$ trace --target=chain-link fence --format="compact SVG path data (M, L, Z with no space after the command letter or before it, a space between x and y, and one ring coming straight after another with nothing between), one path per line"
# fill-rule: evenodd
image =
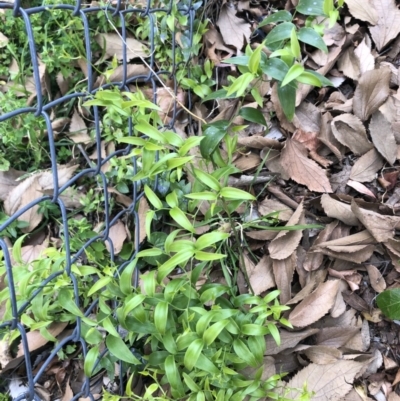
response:
M186 1L154 2L150 0L141 1L87 2L76 0L76 4L47 3L16 0L0 4L0 35L9 24L23 24L26 39L25 50L21 59L13 58L10 64L11 78L23 75L21 62L30 78L30 97L24 97L15 89L15 97L26 100L26 106L10 110L13 105L1 105L0 126L19 119L17 128L24 127L28 132L33 117L44 125L39 145L47 150L42 154L41 165L49 167L38 173L31 168L17 174L18 178L4 195L4 210L13 212L0 226L0 232L4 233L18 221L28 220L27 216L40 215L39 223L22 229L26 234L23 244L32 247L43 247L43 240L35 240L35 235L45 235L47 243L64 250L63 268L42 279L40 285L32 291L26 300L18 296L20 282L16 279L18 264L11 250L18 238L1 237L0 242L5 268L1 289L7 291L11 318L1 324L2 333L13 332L19 346L18 350L7 349L6 363L2 358L2 375L6 382L16 378L24 385L19 395L12 394L15 400L40 400L52 373L62 375L55 381L60 389L52 391L51 386L45 391L53 400L55 392L64 396L63 400L97 399L105 383L100 375L97 383L83 374L82 362L88 351L88 345L82 332L82 318L78 317L75 324L51 333L58 336L53 349L48 342L44 348L33 344L29 336L33 330L28 329L21 316L49 286L55 286L61 277L68 276L73 288L73 301L86 318L97 311L97 300L87 306L79 293L80 279L72 265L87 262L87 251L102 242L102 254L117 265L120 272L132 261L140 247L142 225L139 220L138 205L143 195L140 182L124 183L117 189L109 181L115 167L114 160L130 154L132 147L113 144L110 140L110 128L105 125L102 108L82 108L82 103L102 88L118 87L121 91L130 91L136 87L145 87L152 102L160 104L157 95L160 88L175 93L170 98L168 118L163 120L172 130L181 111L176 99L178 89L175 74L179 62L186 63L191 52L186 50L186 59L176 58L178 48L181 55L185 44L190 51L195 14L200 5ZM165 43L169 65L160 65L155 56L160 49L160 25L155 15L169 15L173 9L188 20L183 39L179 44L174 34ZM55 30L57 35L70 35L84 52L80 57L65 57L64 64L57 67L51 65L52 58L63 57L64 48L45 41L50 20L54 22L62 13ZM142 41L146 45L148 53L133 64L129 39L133 32L129 23L135 23L135 32L141 32L140 23L147 28L147 39ZM82 221L82 214L72 213L71 190L90 211L84 214L93 235L84 235L88 227L71 232L70 221ZM88 142L68 139L69 146L65 147L60 140L64 128L71 131L75 113L80 116L81 130L88 131ZM121 221L130 231L125 243L130 243L122 258L114 245L119 238L110 234ZM106 76L98 69L113 51L120 54L113 58L119 72ZM99 38L99 24L104 24L112 35L112 46L94 40L94 35ZM36 179L49 181L32 195L32 185L15 191L16 186ZM117 393L123 392L125 376L120 363L120 370L116 375ZM126 136L133 136L134 123L129 117L123 131ZM8 76L8 82L3 80L2 93L13 92L15 86ZM75 351L66 359L60 358L60 352L72 344ZM94 190L96 198L79 198L79 191L87 192ZM37 132L31 129L23 140L28 140L27 150ZM97 201L97 212L101 217L94 218L89 205ZM136 161L134 157L129 160L132 175L136 173ZM13 38L7 37L8 43L1 49L18 50L11 47ZM77 70L81 79L71 84L71 78ZM114 208L116 193L122 201ZM7 177L14 166L0 173ZM190 97L186 97L186 106L190 109ZM61 164L71 172L67 177ZM70 393L65 391L66 376ZM102 349L101 357L107 354L107 349ZM60 157L61 150L68 155ZM58 216L53 222L52 213ZM71 360L79 361L73 366ZM11 195L19 199L10 200ZM143 67L139 72L138 65Z

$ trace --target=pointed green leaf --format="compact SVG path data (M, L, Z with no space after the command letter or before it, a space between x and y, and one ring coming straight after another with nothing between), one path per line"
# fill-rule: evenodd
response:
M162 209L163 207L163 205L161 201L154 192L149 186L145 185L144 187L144 191L147 198L150 203L158 210Z
M159 333L163 335L165 332L167 323L168 313L168 303L164 301L160 301L156 306L154 310L154 323Z
M304 15L313 15L320 16L324 15L323 6L324 0L300 0L298 6L297 4L296 10Z
M106 339L106 345L111 354L121 360L130 364L138 365L142 363L134 356L132 352L123 341L121 338L110 335L108 335Z
M281 88L285 86L294 80L304 72L304 67L300 64L294 64L289 70L287 74L281 84Z
M291 84L284 86L278 85L278 97L285 115L288 120L290 121L293 119L295 111L296 93L296 85Z
M90 378L92 375L94 367L98 357L99 357L99 348L100 347L96 346L89 350L85 358L84 367L84 373L87 378Z
M157 278L158 282L160 282L175 269L179 265L188 261L193 255L193 251L186 250L184 251L176 254L158 268L158 273Z
M197 339L191 343L185 353L184 360L184 364L186 368L190 371L192 370L196 363L203 349L204 345L204 343L202 339Z
M321 50L327 53L328 49L322 37L312 28L302 27L299 31L297 35L298 39L304 43L305 43Z
M256 198L252 195L247 192L244 191L236 188L228 187L224 187L220 192L220 196L221 196L227 199L248 200L255 200Z
M279 11L271 14L261 22L258 26L261 27L271 23L284 22L289 22L291 21L293 17L291 13L285 10L281 10Z
M282 22L284 23L280 24L273 28L267 36L265 44L268 45L288 39L290 39L292 30L295 29L295 25L293 23L289 22Z
M261 110L256 109L251 107L245 107L240 109L239 114L242 117L247 121L260 124L266 126L267 124L264 116Z
M230 321L226 319L215 323L207 329L206 330L203 335L203 339L206 344L206 345L210 346L229 322Z
M184 212L177 207L175 207L171 209L169 213L176 223L177 223L188 231L193 233L196 231L195 230L192 224L189 220Z
M218 191L221 189L221 185L216 178L215 179L212 175L201 170L196 168L194 168L194 172L196 177L197 178L204 184L210 188L216 191Z
M261 65L261 70L262 68L263 73L271 77L276 80L281 81L283 81L289 69L288 65L283 61L281 59L275 58L270 58Z

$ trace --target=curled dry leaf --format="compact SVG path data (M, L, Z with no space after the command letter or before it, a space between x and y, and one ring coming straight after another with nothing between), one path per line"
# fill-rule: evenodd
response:
M0 200L4 201L8 196L9 194L13 189L14 188L19 185L18 178L22 176L25 173L11 168L7 171L0 171Z
M71 122L69 130L68 137L76 143L81 143L88 144L93 142L92 138L88 135L88 131L86 125L84 121L76 109L75 109L71 119Z
M314 392L313 400L318 401L340 401L352 388L352 384L356 375L360 372L364 365L358 362L345 360L340 360L332 364L319 365L312 363L295 375L286 385L287 389L301 389L306 382L307 384L307 390ZM286 399L296 399L296 390L284 394Z
M281 340L280 345L277 345L274 339L270 336L265 336L266 344L266 350L265 355L275 355L287 349L293 348L301 341L306 338L319 332L319 330L315 328L309 328L302 331L297 331L291 332L284 330L285 329L280 330L280 338Z
M326 175L325 171L315 162L307 157L307 150L304 145L292 139L288 138L286 141L284 149L282 150L280 159L282 166L291 179L308 187L311 191L320 192L332 192L328 177Z
M381 68L365 72L361 77L355 91L353 101L353 111L356 116L363 121L367 120L386 100L389 95L389 84L391 76L391 72L389 68ZM400 21L399 26L400 28Z
M374 145L378 152L392 165L395 163L397 156L397 149L396 142L393 131L392 132L391 124L378 109L372 116L371 121L369 127L370 134Z
M121 252L124 242L127 237L127 232L125 226L120 219L117 221L118 222L111 227L110 226L108 238L112 241L113 247L113 251L115 255L119 254ZM110 252L110 243L111 242L107 241L105 242L107 250Z
M280 292L280 301L283 305L291 299L291 288L293 276L295 270L296 264L296 254L294 253L283 260L272 259L273 267L273 271L276 283L276 285Z
M287 206L275 199L271 198L266 198L258 204L258 211L263 217L272 213L278 213L277 218L282 221L288 221L293 214L293 210Z
M293 120L293 124L300 130L304 132L314 132L318 133L320 129L321 125L321 112L316 106L309 102L303 102L295 109L295 115Z
M359 223L358 219L355 217L350 205L336 200L327 194L323 194L321 198L321 204L325 212L329 217L338 219L344 223L351 226L357 226Z
M378 24L379 17L378 13L373 4L371 0L345 0L350 12L354 17L363 21L367 21L372 25Z
M372 265L367 265L366 267L369 277L371 286L376 292L380 293L386 289L386 283L382 275L382 274L376 266Z
M334 363L340 359L342 359L342 352L336 348L332 347L316 345L317 346L308 346L303 352L311 362L316 364L323 365Z
M138 216L135 220L135 244L137 239L138 243L142 243L146 237L147 236L146 231L146 215L150 208L147 201L145 197L142 197L139 201L138 214ZM136 237L139 229L139 234L138 239ZM136 225L139 223L139 224L138 228Z
M255 294L258 295L267 290L271 288L276 286L272 268L272 260L268 255L264 255L254 268L251 271L249 275L249 281L252 288Z
M272 241L269 245L268 248L271 258L280 260L285 259L291 255L296 249L299 244L302 237L302 230L285 231L284 229L278 233L278 235ZM289 226L289 227L300 224L304 224L303 217L304 219L304 206L302 201L285 226Z
M393 39L397 37L400 32L400 10L398 9L394 0L371 0L374 9L376 10L379 17L377 22L374 27L370 27L370 32L372 37L377 47L378 52L383 48Z
M150 71L148 67L142 64L126 64L126 73L125 80L129 79L133 77L144 76L148 75ZM118 83L124 81L124 65L119 65L112 73L108 78L110 82ZM106 75L100 75L92 87L97 88L107 83Z
M368 188L363 184L359 182L348 179L346 186L347 185L351 187L360 193L361 193L372 198L376 199L376 197L374 193Z
M370 37L366 34L363 40L357 47L354 52L356 56L357 56L359 60L360 70L361 74L365 73L366 71L373 70L375 67L375 59L371 52L371 42Z
M244 44L250 42L251 28L250 24L244 20L236 16L237 11L234 5L230 3L225 3L221 8L217 24L226 45L230 45L235 47L239 51L243 48Z
M322 284L311 294L292 310L289 316L289 320L293 326L300 327L305 327L317 321L327 313L334 304L339 287L340 281L338 280L329 280Z
M369 141L367 137L365 128L362 122L355 116L351 114L343 114L334 118L331 122L332 133L339 142L344 145L348 147L351 151L357 155L361 155L365 153L370 150L373 146Z
M355 215L375 239L379 242L385 242L394 237L395 231L397 229L400 227L400 217L396 216L381 215L381 214L365 209L359 207L356 202L353 201L351 205L352 210Z
M276 149L280 149L284 146L283 145L282 143L274 139L272 139L256 135L258 136L244 137L239 137L238 140L237 144L240 146L245 146L250 148L259 149L267 148Z
M96 35L95 40L105 52L105 57L110 58L115 56L119 61L123 60L124 49L122 37L116 33L108 33L104 34L100 33L101 34ZM135 58L143 58L149 56L149 51L147 47L137 40L128 36L126 39L126 57L128 61Z
M344 53L338 61L338 69L343 72L344 75L354 80L358 79L361 72L360 61L358 57L356 56L353 48L349 46Z
M369 182L375 179L378 171L383 167L383 160L379 153L373 148L366 153L357 160L351 169L350 176L351 180L362 182Z
M21 182L11 190L4 202L4 211L10 216L30 203L43 196L43 192L46 190L54 190L54 183L53 176L51 171L46 171L32 175ZM43 215L39 213L39 205L35 205L18 217L18 220L28 222L28 226L23 229L24 232L30 232L41 222ZM58 184L60 187L66 183L70 178L75 170L79 167L78 165L72 166L67 166L58 166Z

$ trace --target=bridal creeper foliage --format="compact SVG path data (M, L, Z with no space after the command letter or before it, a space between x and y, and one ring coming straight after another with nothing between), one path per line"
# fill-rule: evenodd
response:
M119 360L131 375L126 387L126 397L146 400L231 401L271 399L286 400L281 381L283 374L264 377L265 336L271 336L279 344L279 326L292 327L282 314L289 308L278 303L278 290L262 296L254 295L249 285L249 293L240 295L236 284L239 266L243 266L246 244L242 234L246 228L280 230L273 215L249 222L235 212L240 206L250 212L254 195L228 185L229 177L240 172L232 163L237 141L235 132L243 128L226 119L202 126L203 136L184 139L171 130L160 130L159 107L148 101L140 90L133 93L112 88L100 91L82 107L98 107L101 113L104 139L130 146L130 154L112 159L113 169L106 176L121 192L127 193L135 181L143 191L151 208L145 216L147 243L122 272L109 262L104 244L95 242L86 249L86 257L70 266L77 280L76 284L65 271L66 249L47 248L40 259L28 265L23 261L21 249L25 236L20 235L12 248L18 307L25 307L20 320L28 330L39 330L48 341L56 341L47 329L51 322L74 323L81 319L83 336L89 347L84 363L85 374L90 377L105 368L110 379L114 379L114 364ZM157 30L155 56L160 69L169 69L172 56L168 51L177 26L181 31L180 41L189 45L176 48L178 60L184 66L175 72L182 88L191 90L205 101L251 95L261 107L263 100L256 87L257 80L277 81L279 98L287 118L293 119L297 86L301 83L318 87L332 84L324 76L303 67L301 45L308 45L327 52L322 36L325 24L315 17L327 18L332 26L336 21L344 0L300 0L295 11L309 16L304 27L298 29L293 23L294 14L282 10L272 14L259 25L275 24L264 42L256 48L247 47L244 55L225 60L237 66L239 76L229 78L229 85L212 93L210 88L214 86L212 63L207 61L203 68L190 66L189 55L198 54L207 24L196 20L196 33L191 44L185 28L188 19L174 8L171 15L154 13ZM64 75L70 74L67 65L84 50L77 48L74 39L81 29L77 20L64 21L64 11L59 10L57 16L73 29L66 40L64 31L57 30L58 22L50 18L47 23L49 37L38 33L38 45L42 46L43 60L51 71L59 71ZM97 211L103 196L92 189L83 202L84 219L70 220L71 250L77 251L87 239L95 235L86 216ZM0 170L8 170L10 163L5 157L8 146L19 149L26 143L25 135L12 137L4 135L0 155ZM19 61L21 74L29 71L26 48L9 46L3 56L6 66L13 56ZM266 124L262 113L254 109L241 108L240 115L247 121ZM145 41L149 36L148 18L133 28L136 36ZM133 394L133 382L140 376L147 378L145 395ZM40 167L42 149L28 138L35 166ZM7 288L0 292L0 302L6 302L5 320L11 319L11 307ZM3 235L16 238L23 225L15 223ZM97 313L85 317L82 310L98 300ZM221 271L224 280L214 283L209 278L215 268ZM304 388L298 390L298 400L307 401L313 396ZM2 334L11 342L19 337L17 330ZM126 129L128 118L133 120L134 134L128 137ZM171 227L168 232L158 231L162 221L168 221ZM136 269L140 270L140 286L133 286ZM99 14L98 19L104 32L108 20ZM125 248L120 257L128 261L132 251ZM59 353L62 359L75 349L69 347ZM41 282L52 275L56 278L40 289ZM104 399L118 401L119 397L105 392ZM6 35L18 35L8 23ZM40 120L34 128L36 132L44 132ZM57 219L50 207L46 206L48 217ZM104 342L109 352L99 358ZM5 274L5 263L0 262L0 275ZM74 286L79 296L80 308L76 305ZM196 234L207 225L207 234ZM202 219L202 205L208 206ZM132 164L132 157L136 157L136 169ZM298 225L284 230L304 228ZM194 151L198 148L202 157ZM26 39L18 36L21 43Z

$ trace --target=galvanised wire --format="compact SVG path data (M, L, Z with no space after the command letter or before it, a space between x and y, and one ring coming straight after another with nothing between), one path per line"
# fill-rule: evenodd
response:
M134 8L128 1L117 0L102 6L93 7L88 3L77 0L75 5L61 4L28 8L24 8L21 0L0 4L0 10L12 10L14 17L23 19L28 40L34 82L36 87L36 107L29 106L0 115L0 124L16 116L23 117L29 113L45 120L50 150L50 158L54 187L53 194L41 197L31 202L9 217L7 221L0 225L0 232L6 229L20 216L33 207L49 200L58 206L61 213L65 248L65 269L46 278L41 284L23 304L17 306L16 290L13 275L13 266L8 247L4 239L0 239L0 248L3 252L12 312L12 320L0 324L0 329L19 330L21 337L21 342L25 357L26 375L23 379L28 390L14 398L15 401L26 400L41 400L35 391L35 384L39 382L46 370L63 347L69 343L78 343L82 348L82 354L86 356L88 348L81 331L81 318L77 317L75 326L71 334L62 339L42 363L41 368L34 372L32 360L30 356L26 330L20 319L21 314L27 309L34 298L59 275L68 274L73 285L76 307L81 308L78 289L78 282L72 271L71 267L92 243L99 241L108 242L110 251L110 262L116 262L112 240L109 236L110 229L123 215L128 215L134 220L135 234L135 251L130 259L119 265L119 273L133 260L140 247L139 240L139 216L135 209L143 194L140 186L137 182L133 183L133 189L131 194L132 202L130 206L123 209L115 216L111 216L109 202L108 181L101 169L109 160L118 156L130 154L131 146L116 151L103 159L98 158L96 165L80 170L66 183L60 188L56 161L57 155L50 115L52 108L68 101L88 98L102 88L117 86L124 91L129 91L129 84L140 82L151 86L154 94L153 101L157 103L157 88L160 80L167 78L173 82L172 86L176 93L178 86L174 75L167 71L157 71L154 56L156 30L154 23L154 12L171 13L172 7L175 3L180 12L188 15L188 29L191 43L193 35L193 24L198 2L194 7L191 0L172 0L163 7L152 7L152 1L148 0L144 8ZM71 16L79 17L83 24L83 39L86 51L87 69L86 91L71 93L46 103L43 94L35 36L30 18L33 14L50 13L57 8L71 12ZM101 233L87 241L78 251L74 252L70 249L70 236L68 232L68 220L66 207L60 196L84 176L101 183L104 200L103 208L105 228ZM91 42L89 31L88 14L105 12L109 19L119 18L121 39L124 51L122 60L123 72L121 81L109 83L94 89L94 77L92 61ZM142 18L148 18L150 23L150 57L146 59L150 69L149 74L127 78L126 20L126 15L135 13ZM95 105L93 111L97 155L101 155L101 134L100 113ZM88 397L94 401L93 395L90 391L90 380L86 377L81 389L70 401ZM175 101L172 110L173 114L167 128L173 129L179 110ZM172 42L173 65L172 72L176 70L175 55L176 44L174 36ZM84 315L88 316L96 306L96 300L86 310ZM128 125L129 135L133 135L133 122L129 118ZM121 395L123 391L123 374L120 374L120 387ZM136 161L133 157L132 162L136 174ZM136 285L138 280L138 271L135 275ZM108 353L105 348L100 357ZM189 108L191 102L189 93Z

